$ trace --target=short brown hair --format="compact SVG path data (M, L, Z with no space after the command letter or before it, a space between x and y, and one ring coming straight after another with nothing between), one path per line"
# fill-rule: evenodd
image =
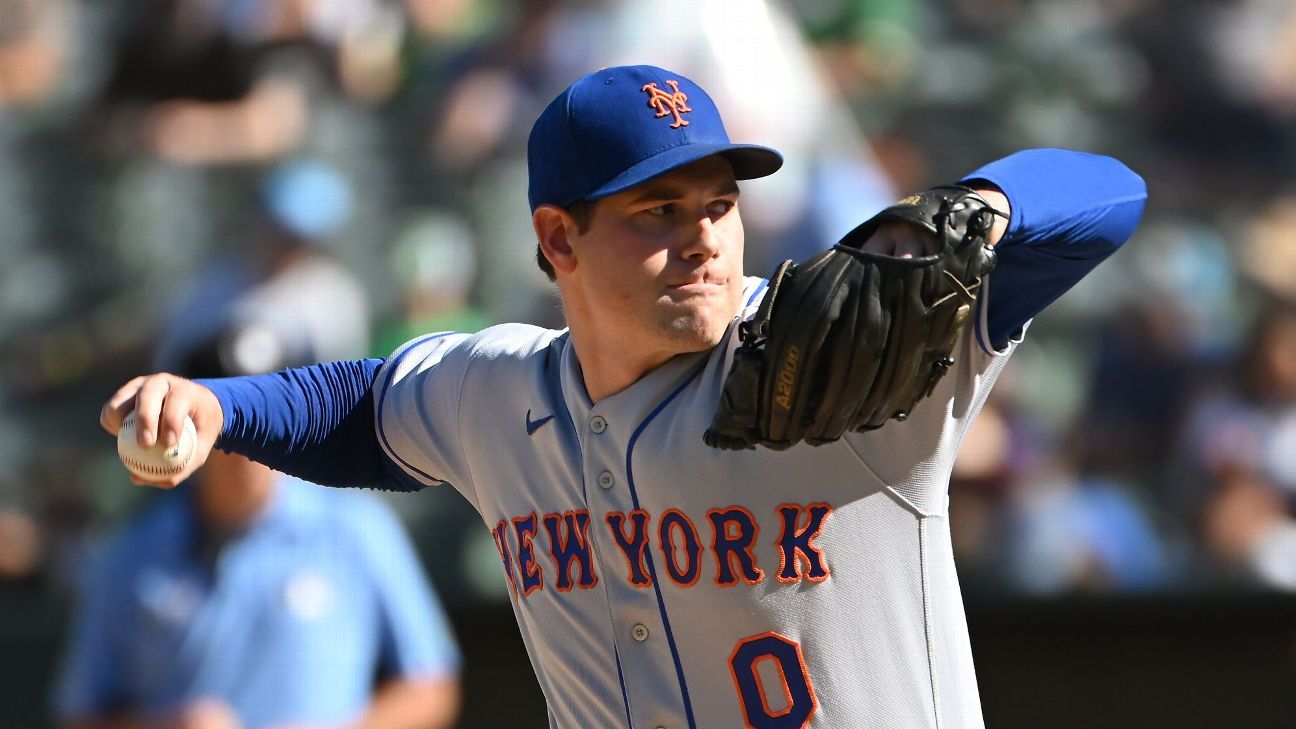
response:
M597 201L581 199L564 208L574 220L580 233L587 231L591 223ZM556 280L556 275L552 265L545 256L539 244L537 244L536 257L538 266L544 272L551 282Z

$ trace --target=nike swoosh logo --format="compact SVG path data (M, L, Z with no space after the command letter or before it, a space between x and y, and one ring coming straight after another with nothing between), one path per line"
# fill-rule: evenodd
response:
M531 412L529 409L526 414L526 428L528 435L531 435L548 422L553 419L554 415L549 415L533 421L531 418Z

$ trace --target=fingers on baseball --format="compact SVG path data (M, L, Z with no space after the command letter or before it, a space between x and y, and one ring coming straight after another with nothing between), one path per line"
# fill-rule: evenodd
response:
M164 445L169 448L173 447L178 443L185 418L189 416L192 405L191 399L182 388L172 387L169 392L159 417L158 428L159 437Z
M135 400L136 428L137 440L141 447L151 447L156 441L163 408L167 403L167 396L171 389L170 375L154 375L146 378L138 390Z
M135 396L147 376L140 376L132 379L116 391L105 403L101 409L100 416L100 425L111 435L116 435L126 415L135 408Z

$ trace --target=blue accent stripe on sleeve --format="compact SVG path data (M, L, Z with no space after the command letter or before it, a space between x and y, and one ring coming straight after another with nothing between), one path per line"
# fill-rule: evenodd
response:
M645 550L645 561L652 583L678 680L689 729L697 729L691 705L691 701L677 645L673 633L662 595L651 551ZM640 435L658 414L684 390L704 370L705 359L685 381L664 399L645 419L634 431L627 446L626 461L626 468L628 487L635 510L641 508L634 480L632 458L634 447Z
M393 360L386 363L388 367L378 399L377 404L375 421L377 433L385 452L402 467L415 474L432 482L440 483L444 481L418 468L400 456L391 445L385 433L382 415L383 407L394 373L398 368L401 361L411 352L425 342L451 335L458 332L441 332L424 337L405 349Z
M755 289L745 303L744 308L752 305L766 289L768 287L769 283L768 279L764 279Z

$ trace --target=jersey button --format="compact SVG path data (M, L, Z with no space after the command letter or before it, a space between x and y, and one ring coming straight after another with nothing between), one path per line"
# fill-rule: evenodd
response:
M615 478L612 473L605 471L598 475L598 484L604 489L611 489L615 484Z
M589 426L592 431L597 434L603 433L607 427L607 420L602 416L595 415L589 422Z
M631 634L635 641L642 642L648 639L649 633L648 628L642 624L637 624L632 627Z

